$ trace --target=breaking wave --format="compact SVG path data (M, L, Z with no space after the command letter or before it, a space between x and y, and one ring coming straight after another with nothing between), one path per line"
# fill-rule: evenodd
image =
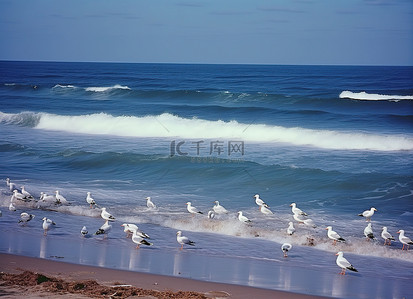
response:
M5 123L32 127L38 129L97 135L108 135L143 138L156 137L199 139L227 139L269 143L284 143L299 146L309 146L319 148L339 150L363 150L390 151L413 150L413 137L403 135L382 135L355 131L345 132L330 130L320 130L297 127L286 127L263 124L253 124L241 123L237 121L207 120L195 118L183 118L167 113L157 115L139 116L115 116L104 113L72 116L43 113L26 112L15 114L8 114L0 112L0 122Z
M344 98L358 100L378 101L383 100L395 101L406 100L413 100L413 96L392 95L371 94L364 92L360 92L356 93L349 91L342 91L339 96L340 98Z

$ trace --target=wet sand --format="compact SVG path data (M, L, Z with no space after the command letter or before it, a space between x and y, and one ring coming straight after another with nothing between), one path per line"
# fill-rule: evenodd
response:
M57 261L0 253L0 268L2 273L17 274L23 275L24 271L41 274L48 279L60 279L60 284L72 282L75 286L92 280L104 287L112 287L113 293L108 295L109 291L105 290L106 294L89 294L85 291L70 294L67 290L59 289L57 293L51 289L38 287L42 285L30 286L27 277L31 277L28 273L26 277L20 280L27 280L22 284L8 284L6 275L2 274L0 285L0 295L4 298L19 298L24 294L24 298L52 297L61 296L61 298L84 298L88 296L107 298L116 292L120 285L145 290L138 296L145 296L149 298L260 298L289 298L293 299L318 298L322 297L272 290L228 284L208 282L184 278L128 271L81 265ZM118 295L113 298L126 298Z

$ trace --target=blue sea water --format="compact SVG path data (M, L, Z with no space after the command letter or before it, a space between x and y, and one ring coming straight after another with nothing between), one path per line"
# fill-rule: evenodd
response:
M85 199L90 191L100 207L104 207L117 218L104 246L116 246L126 250L135 250L133 242L125 238L120 223L136 223L152 237L153 246L142 250L174 251L179 247L175 238L176 231L181 230L197 243L190 254L235 259L250 264L277 264L282 257L280 246L284 241L292 244L296 262L304 269L311 269L316 263L320 270L336 274L335 253L342 249L360 272L407 282L413 278L413 254L402 250L400 241L384 247L380 234L384 225L397 238L397 230L404 229L407 236L413 237L413 67L320 66L211 65L27 62L2 62L0 67L0 177L4 182L1 186L1 251L29 255L52 256L43 248L35 255L30 249L14 245L8 234L17 229L21 235L42 235L41 218L46 215L58 224L48 238L96 242L101 247L100 236L91 236L89 240L80 239L79 232L84 224L92 234L103 224L99 209L90 209ZM11 194L6 185L6 178L27 189L38 199L41 191L52 195L58 189L71 205L48 205L41 202L15 202L16 212L8 211ZM366 220L356 215L372 207L378 210L372 218L373 230L377 240L368 242L363 235ZM315 229L293 221L290 205L294 201L318 225ZM346 244L332 245L324 229L329 225L347 240ZM205 216L216 200L230 212L210 220ZM253 197L256 193L264 199L274 214L266 216L260 212ZM36 214L36 220L23 227L16 224L22 211ZM188 201L205 213L193 217L185 210ZM238 210L252 220L251 226L238 222ZM117 267L89 257L79 262ZM295 222L296 231L292 237L285 233L289 221ZM147 195L159 206L155 211L146 207ZM270 288L281 288L266 281L250 285ZM144 269L138 267L128 269L152 271L163 274L162 270ZM343 297L347 295L321 292L317 294ZM246 283L229 276L228 283ZM316 246L308 246L307 237L313 238ZM387 294L394 295L396 291L389 289Z

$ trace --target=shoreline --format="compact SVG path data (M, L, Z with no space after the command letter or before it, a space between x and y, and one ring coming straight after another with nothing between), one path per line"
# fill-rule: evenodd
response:
M294 293L285 291L264 289L260 288L231 284L211 282L178 277L154 274L130 271L105 268L93 266L76 264L66 262L18 255L5 253L0 253L0 268L2 273L16 274L24 272L25 270L72 282L76 281L95 280L100 284L107 286L119 285L129 285L147 290L158 291L170 291L177 292L181 291L202 293L209 298L237 298L241 299L252 298L289 298L293 299L320 298L328 298L325 297ZM45 296L54 296L54 293L49 293Z

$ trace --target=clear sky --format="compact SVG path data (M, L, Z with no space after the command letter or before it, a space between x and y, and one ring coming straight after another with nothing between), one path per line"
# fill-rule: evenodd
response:
M0 0L0 60L89 61L135 62L203 63L280 64L398 65L413 65L413 0L218 0L27 0Z

